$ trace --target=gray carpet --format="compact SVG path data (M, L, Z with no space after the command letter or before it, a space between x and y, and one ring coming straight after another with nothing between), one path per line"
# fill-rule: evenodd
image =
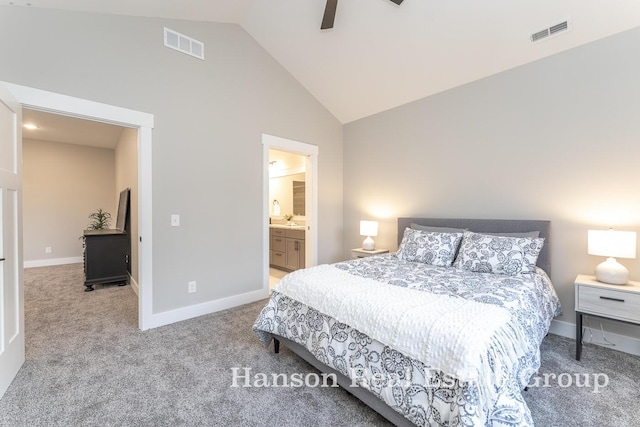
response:
M25 270L25 296L27 361L0 402L0 426L215 426L219 425L356 426L389 425L385 420L340 388L231 388L231 367L251 367L254 372L303 373L315 372L310 366L285 348L277 355L262 347L250 329L264 302L259 302L144 332L137 330L137 298L130 287L96 286L96 292L84 293L81 264ZM610 384L594 394L592 388L560 387L557 381L547 381L548 387L532 387L524 394L538 426L640 426L640 418L636 412L640 395L636 380L640 371L640 358L595 346L585 345L581 363L573 359L574 346L571 340L549 334L543 345L543 365L539 373L608 374Z

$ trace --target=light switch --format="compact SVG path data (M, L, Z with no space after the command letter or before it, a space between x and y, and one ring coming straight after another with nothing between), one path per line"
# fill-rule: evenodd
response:
M176 214L172 214L174 215L171 215L171 226L178 227L176 226L180 226L180 215Z

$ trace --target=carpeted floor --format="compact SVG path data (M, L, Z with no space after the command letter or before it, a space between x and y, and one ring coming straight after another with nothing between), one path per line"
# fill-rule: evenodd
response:
M251 368L253 372L276 372L286 374L315 372L312 367L284 347L278 355L262 346L250 329L264 303L259 302L144 332L137 330L137 298L130 287L96 286L96 292L84 293L81 264L25 270L25 297L27 361L0 402L0 426L215 426L219 425L348 426L383 426L389 423L341 388L300 387L262 388L232 388L232 368ZM640 371L640 358L589 344L584 347L582 362L574 361L574 341L549 334L542 346L543 364L539 372L539 386L529 388L525 396L538 426L640 426L639 406L640 388L636 382ZM594 392L594 378L603 385L607 374L608 385ZM576 387L576 374L579 384L590 378L590 387ZM556 379L549 374L563 375Z

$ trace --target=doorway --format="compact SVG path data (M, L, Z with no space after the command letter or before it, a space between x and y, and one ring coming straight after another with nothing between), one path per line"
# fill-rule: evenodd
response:
M307 240L299 238L306 234L306 156L279 150L269 149L269 223L270 227L269 246L269 285L270 289L291 270L304 268L306 263L305 257ZM292 244L287 245L288 240L284 237L297 237Z
M263 172L263 216L264 220L263 239L263 256L264 274L263 289L269 293L270 275L270 255L269 251L270 233L270 226L268 218L281 218L289 212L293 215L293 224L297 219L300 223L304 222L304 252L304 267L310 267L317 264L317 193L317 167L318 147L310 144L270 135L262 134L264 174ZM287 200L280 206L280 201L270 196L270 168L275 167L269 154L275 151L300 159L300 163L289 168L291 173L289 176L298 176L296 185L291 177L291 184L299 189L304 179L304 210L300 206L300 201L294 208L293 195L293 186L291 203ZM304 215L295 215L295 209L302 210ZM275 271L276 278L282 275ZM291 209L285 212L281 209ZM283 223L287 223L286 218ZM274 216L274 207L276 211Z
M140 329L144 330L154 327L154 319L152 308L152 232L151 224L152 212L151 146L152 138L151 133L154 123L153 115L120 107L100 103L5 82L0 82L9 91L22 107L32 110L44 111L67 116L85 119L137 129L138 151L138 186L139 190L138 207L138 217L146 220L139 221L138 236L139 281L138 316Z

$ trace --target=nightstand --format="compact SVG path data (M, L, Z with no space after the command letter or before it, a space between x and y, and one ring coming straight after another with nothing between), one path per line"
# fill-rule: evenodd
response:
M576 361L581 359L583 331L582 324L582 316L586 315L640 325L640 282L631 281L626 285L611 285L597 281L594 276L578 275L575 281L576 329Z
M384 254L389 252L389 250L387 249L382 249L366 250L361 248L351 249L352 258L363 258L375 255Z

